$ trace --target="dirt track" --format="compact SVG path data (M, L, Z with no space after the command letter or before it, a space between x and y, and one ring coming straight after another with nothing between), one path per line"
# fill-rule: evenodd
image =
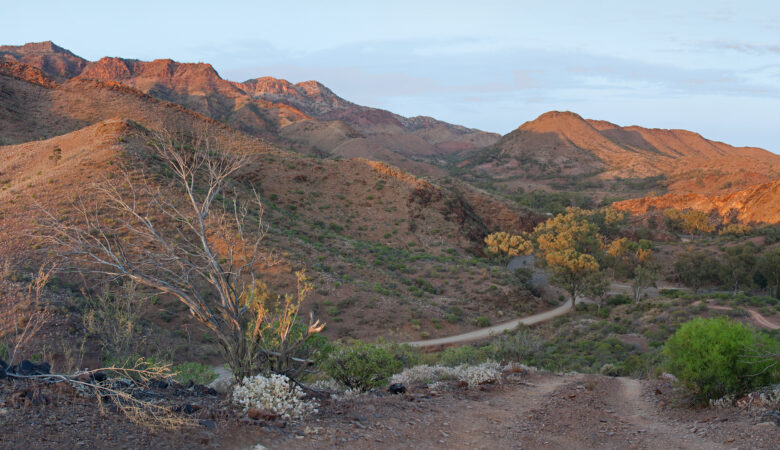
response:
M415 448L490 449L501 448L548 449L635 448L652 449L776 448L777 426L758 416L752 417L736 409L693 409L668 407L674 400L671 385L661 381L643 381L594 375L559 375L540 373L515 378L510 376L503 384L470 389L453 387L449 392L418 388L405 395L377 397L370 396L335 405L333 410L300 426L286 439L260 441L269 448Z
M517 319L474 331L442 338L410 342L408 344L414 347L426 347L469 342L488 338L516 328L521 324L531 325L543 322L564 314L571 310L571 304L567 301L562 305L550 310L537 314Z
M571 311L570 302L566 301L563 305L544 312L512 320L478 330L451 336L426 340L408 342L407 344L414 347L430 347L471 342L489 338L514 329L521 324L532 325L547 321ZM758 327L773 330L780 329L780 325L774 323L752 308L746 308L754 324ZM612 282L609 292L623 294L625 290L632 288L624 283ZM656 295L660 289L675 289L687 292L687 288L670 285L664 285L657 288L648 289L647 294ZM731 310L731 307L709 305L711 309ZM583 298L578 298L576 303L591 303L591 299Z

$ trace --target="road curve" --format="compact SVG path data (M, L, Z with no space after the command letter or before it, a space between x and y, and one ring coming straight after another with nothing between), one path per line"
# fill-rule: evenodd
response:
M520 324L531 325L546 321L567 313L571 308L571 302L567 300L564 304L553 309L537 314L516 319L489 327L466 333L439 338L412 342L407 342L407 344L413 347L427 347L463 343L485 339L517 328Z

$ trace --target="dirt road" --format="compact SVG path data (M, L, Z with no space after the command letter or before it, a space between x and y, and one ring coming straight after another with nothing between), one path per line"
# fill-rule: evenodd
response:
M751 321L756 327L761 328L772 330L780 329L780 325L773 322L754 309L747 307L743 309L745 309L748 313L750 315ZM729 311L734 309L728 306L717 305L713 305L707 304L708 308L716 310L720 310Z
M465 343L486 339L504 332L513 330L521 324L532 325L547 321L567 313L570 309L570 302L566 301L563 305L544 312L516 319L474 331L445 337L411 342L406 343L412 346L420 348ZM751 308L746 308L754 324L760 328L773 330L780 329L780 325L776 324L762 315L757 311ZM622 294L630 292L631 286L624 283L612 282L610 288L610 294ZM687 288L667 284L646 290L649 295L657 295L660 289L674 289L688 292ZM578 298L576 303L591 303L592 300L585 298ZM732 308L712 305L709 308L716 309L728 310Z
M567 300L563 305L559 306L554 309L499 324L478 330L461 334L441 338L410 342L407 343L414 347L427 347L469 342L488 338L516 328L521 324L527 325L531 325L543 322L564 314L571 310L571 303Z

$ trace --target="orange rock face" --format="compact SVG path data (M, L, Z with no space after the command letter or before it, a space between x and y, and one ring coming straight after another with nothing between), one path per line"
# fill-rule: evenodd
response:
M780 223L780 179L773 182L757 185L744 190L721 195L683 194L668 194L663 196L629 200L613 203L615 207L622 210L628 210L636 214L643 214L652 209L662 210L667 208L686 209L692 209L707 212L715 211L724 218L724 221L736 220L742 223L771 224Z

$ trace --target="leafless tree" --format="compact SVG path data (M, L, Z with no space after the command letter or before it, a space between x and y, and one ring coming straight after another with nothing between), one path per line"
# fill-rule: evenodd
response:
M295 302L286 297L252 295L264 286L257 275L263 268L276 263L276 259L260 245L267 229L263 221L263 204L254 188L242 188L233 179L250 159L250 153L221 145L206 132L188 133L165 130L153 133L143 156L152 156L152 169L145 171L138 169L139 164L123 167L120 176L96 185L92 196L82 195L75 200L73 207L78 214L77 220L63 220L47 212L49 236L55 245L90 264L93 271L114 278L123 277L176 298L188 307L191 314L215 334L236 380L256 373L281 351L287 361L290 345L272 348L260 337L276 327L283 317L295 322L301 302L309 290L299 288ZM297 338L303 340L323 327L310 318L309 327Z
M0 305L0 342L8 353L7 365L12 365L16 362L20 351L27 347L40 330L51 318L50 308L42 302L45 287L57 266L44 264L32 278L27 287L26 292L21 291L12 293L11 300Z

